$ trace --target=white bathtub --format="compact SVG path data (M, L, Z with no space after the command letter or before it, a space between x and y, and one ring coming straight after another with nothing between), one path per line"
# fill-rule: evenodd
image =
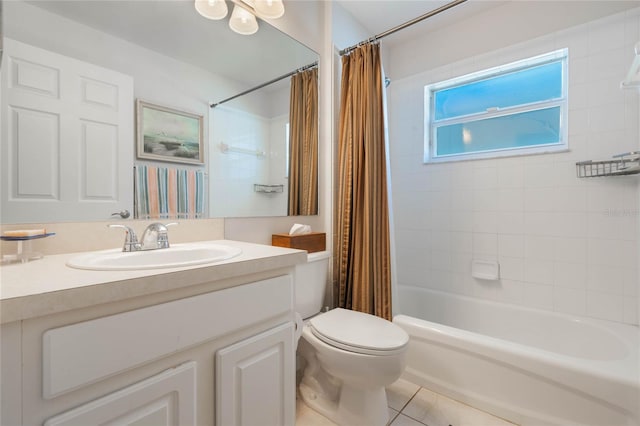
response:
M400 314L392 321L410 333L410 340L405 379L523 425L592 425L597 426L640 425L640 341L638 327L621 324L575 317L485 301L419 288L400 286L398 292Z

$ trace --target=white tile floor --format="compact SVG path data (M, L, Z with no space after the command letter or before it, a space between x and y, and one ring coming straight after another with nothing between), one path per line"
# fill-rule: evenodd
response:
M389 413L389 426L514 426L514 424L474 408L435 393L405 380L401 379L387 388L387 394ZM298 397L296 426L337 426L333 422L309 408L302 400Z

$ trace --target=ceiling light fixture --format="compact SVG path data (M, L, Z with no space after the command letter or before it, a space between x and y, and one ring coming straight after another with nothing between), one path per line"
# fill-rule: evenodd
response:
M195 0L195 8L203 17L214 20L220 20L226 17L228 10L225 0Z
M282 0L254 0L254 8L259 15L265 18L272 19L276 19L282 17L284 14L284 6Z
M256 16L268 19L276 19L284 16L284 6L282 0L231 0L234 7L229 22L229 27L235 32L242 35L251 35L258 31L258 24ZM226 17L228 13L228 8L225 0L195 0L195 8L199 14L208 19L216 20L220 20Z
M259 27L255 16L250 12L242 7L236 4L233 9L229 22L229 27L235 32L242 35L249 35L253 34L257 32Z

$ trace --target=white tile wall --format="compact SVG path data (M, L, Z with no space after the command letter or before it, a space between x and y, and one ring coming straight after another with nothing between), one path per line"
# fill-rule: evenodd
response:
M418 70L410 77L394 81L389 90L392 177L399 285L420 286L561 312L637 324L640 301L638 264L640 219L639 176L610 178L578 179L575 175L575 162L588 159L605 159L615 154L640 149L639 96L637 92L620 90L619 85L633 59L633 48L640 35L640 9L635 9L519 44L477 56L433 70ZM423 146L423 86L429 83L564 47L569 47L569 152L562 153L426 165L422 164ZM502 280L494 283L479 282L470 277L470 263L473 258L499 260Z

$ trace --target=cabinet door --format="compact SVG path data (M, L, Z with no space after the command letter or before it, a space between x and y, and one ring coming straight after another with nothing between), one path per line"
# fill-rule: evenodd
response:
M295 364L294 323L287 323L217 351L216 357L216 426L278 426L295 425Z
M196 425L196 362L188 362L177 367L166 371L123 389L51 418L45 422L45 426L99 425L118 425L145 426Z

